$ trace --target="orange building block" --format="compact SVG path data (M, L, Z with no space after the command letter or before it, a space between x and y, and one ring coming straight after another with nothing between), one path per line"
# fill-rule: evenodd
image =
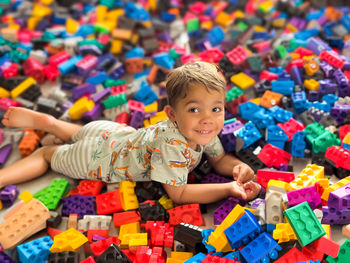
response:
M279 104L281 99L283 96L282 94L274 92L267 90L263 95L261 98L260 103L260 105L266 108L270 108Z
M39 137L34 130L30 129L26 129L25 128L23 137L18 147L20 151L22 157L25 157L29 155L36 149L39 144L40 139Z

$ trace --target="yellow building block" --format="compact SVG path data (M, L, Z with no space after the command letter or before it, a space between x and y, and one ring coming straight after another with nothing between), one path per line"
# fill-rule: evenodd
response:
M106 16L106 20L112 20L117 21L118 19L118 17L123 16L125 13L123 9L114 9L116 10L112 10L108 12Z
M166 115L165 111L159 111L161 112L157 112L156 115L151 117L150 120L150 124L153 125L159 122L167 119L167 115Z
M33 197L33 195L27 190L26 190L20 194L19 197L23 202L27 204Z
M228 26L232 21L231 17L229 16L231 15L223 11L221 11L216 17L215 22L221 26L224 27Z
M286 25L286 28L290 30L290 32L295 33L299 31L298 28L289 23Z
M150 11L155 11L157 7L157 0L148 0L147 6L147 10Z
M16 98L22 93L33 85L37 84L36 83L35 79L31 77L29 77L21 83L15 88L10 92L12 100Z
M255 99L251 99L250 101L258 105L260 105L261 98L253 98Z
M166 195L164 195L157 201L167 210L173 208L174 205L172 200L167 196L169 195L164 194Z
M96 10L96 16L97 22L103 22L105 19L107 15L108 9L108 7L103 5L97 5Z
M240 10L236 10L233 14L233 17L236 18L244 18L245 17L245 13Z
M122 50L123 45L123 41L122 40L114 39L111 41L111 45L110 52L113 54L120 54Z
M323 166L319 166L315 164L308 164L301 172L293 181L289 183L294 190L300 189L305 187L314 185L317 180L320 179L324 179L324 168Z
M0 98L8 98L10 96L10 92L5 89L2 87L0 87Z
M72 251L74 252L85 243L88 241L88 238L83 234L77 230L73 228L71 228L55 236L54 239L53 244L49 250L53 253L60 252L68 251Z
M300 58L300 54L296 53L292 53L291 56L293 60L296 59Z
M285 189L286 192L293 190L293 189L290 185L289 183L282 181L278 180L274 180L272 179L268 182L267 186L267 190L270 186L274 186L279 187Z
M82 97L74 103L74 104L68 111L69 117L70 115L71 120L79 120L85 112L87 112L93 109L95 105L94 102L95 101L90 100L86 97Z
M123 181L119 183L119 189L121 204L124 211L132 210L134 209L138 209L139 207L139 205L137 197L134 190L136 183L137 182Z
M284 27L285 23L286 23L286 19L282 18L278 18L280 19L274 19L272 22L272 26L276 28L280 28Z
M294 231L289 223L288 222L286 223L279 223L276 225L276 229L273 231L273 235L272 235L275 240L278 240L278 243L289 242L287 241L293 240L297 240L297 237Z
M185 261L184 260L172 258L168 257L166 261L166 263L184 263Z
M255 80L244 73L242 72L237 74L231 77L231 81L240 88L244 90L254 85L255 84Z
M33 16L42 17L44 17L50 15L52 12L51 8L49 8L43 5L38 4L34 4L32 11Z
M322 179L325 178L324 175L324 168L323 166L319 166L315 164L308 164L301 172L309 175L313 175L314 177L318 179Z
M207 243L215 247L217 253L218 252L225 252L232 251L232 250L225 234L224 231L225 230L240 218L245 212L244 208L241 206L237 204L232 211L228 214L224 220L211 234L208 238L208 239Z
M138 222L134 222L132 223L131 223L123 225L120 226L119 235L118 237L121 241L123 238L124 234L129 234L138 233L142 232L140 230L140 223Z
M321 197L322 200L328 201L329 196L330 192L331 192L345 185L350 184L350 176L349 176L342 179L336 183L332 185L325 189Z
M2 202L0 199L0 211L3 207Z
M30 17L27 21L27 28L30 30L34 30L41 19L41 17L37 17L34 16Z
M41 2L40 0L41 4L45 5L49 5L53 3L55 1L53 0L41 0Z
M330 225L326 224L321 224L321 225L325 231L326 233L327 238L332 239L331 233L331 229Z
M317 81L313 79L307 79L309 80L304 80L304 84L305 88L309 89L310 90L319 90L320 86L320 83Z
M75 20L71 18L67 18L66 21L66 31L71 34L72 34L76 33L79 28L80 24Z
M256 25L255 24L254 29L255 31L260 32L265 32L266 30L266 28L262 26Z
M154 112L158 110L158 103L156 102L153 103L148 105L147 104L144 108L144 112L147 113Z
M204 21L206 22L202 22L200 26L201 28L207 30L211 30L213 28L213 24L212 21Z
M148 234L146 233L133 233L129 234L124 234L120 244L122 248L132 247L135 246L147 246L148 244Z
M274 4L272 1L265 1L259 5L259 9L261 9L265 11L268 11L273 8Z
M191 252L183 252L171 251L170 256L170 258L182 260L184 261L192 257L193 257L193 253Z
M139 39L139 35L137 33L133 33L131 36L130 42L132 43L130 44L136 45L136 43L137 43Z
M350 144L350 133L347 133L343 140L343 143L348 144Z

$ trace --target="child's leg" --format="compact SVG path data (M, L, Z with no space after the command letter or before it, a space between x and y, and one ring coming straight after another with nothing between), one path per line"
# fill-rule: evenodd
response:
M2 122L5 126L14 127L29 128L42 130L50 133L54 135L60 139L65 142L71 141L72 135L79 131L82 126L75 124L56 119L52 116L42 113L33 111L25 108L19 107L10 107L5 114Z
M49 167L51 160L52 156L55 151L59 146L45 146L40 148L30 155L4 168L0 170L0 188L11 184L15 184L27 181L40 176L46 172Z

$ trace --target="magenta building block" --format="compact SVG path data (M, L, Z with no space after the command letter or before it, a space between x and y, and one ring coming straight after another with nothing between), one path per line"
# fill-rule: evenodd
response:
M321 203L321 199L319 194L316 189L315 186L310 186L304 188L288 192L287 194L289 207L290 206L294 206L306 201L309 203L311 209L313 210L318 207Z
M350 224L350 209L338 210L334 209L336 208L331 208L327 206L323 206L322 209L323 215L321 223L324 224L334 225L339 224L343 225L346 224Z
M213 212L214 225L218 225L222 223L222 222L226 217L232 210L237 204L242 204L242 201L232 197L230 197L220 206Z
M342 210L348 208L350 208L350 184L348 184L336 189L330 193L328 201L328 207L337 209L338 210Z
M223 176L212 173L210 173L208 174L202 178L201 183L224 183L231 182L233 181L233 177L232 179L228 177Z

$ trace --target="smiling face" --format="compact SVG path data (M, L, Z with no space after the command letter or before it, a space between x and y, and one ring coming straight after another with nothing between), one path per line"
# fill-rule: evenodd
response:
M193 83L184 98L178 101L174 107L167 105L164 109L168 117L174 124L175 121L181 134L186 138L189 145L192 149L197 149L197 145L204 145L209 144L214 137L219 134L224 124L224 114L225 94L219 91L208 89L200 83Z

